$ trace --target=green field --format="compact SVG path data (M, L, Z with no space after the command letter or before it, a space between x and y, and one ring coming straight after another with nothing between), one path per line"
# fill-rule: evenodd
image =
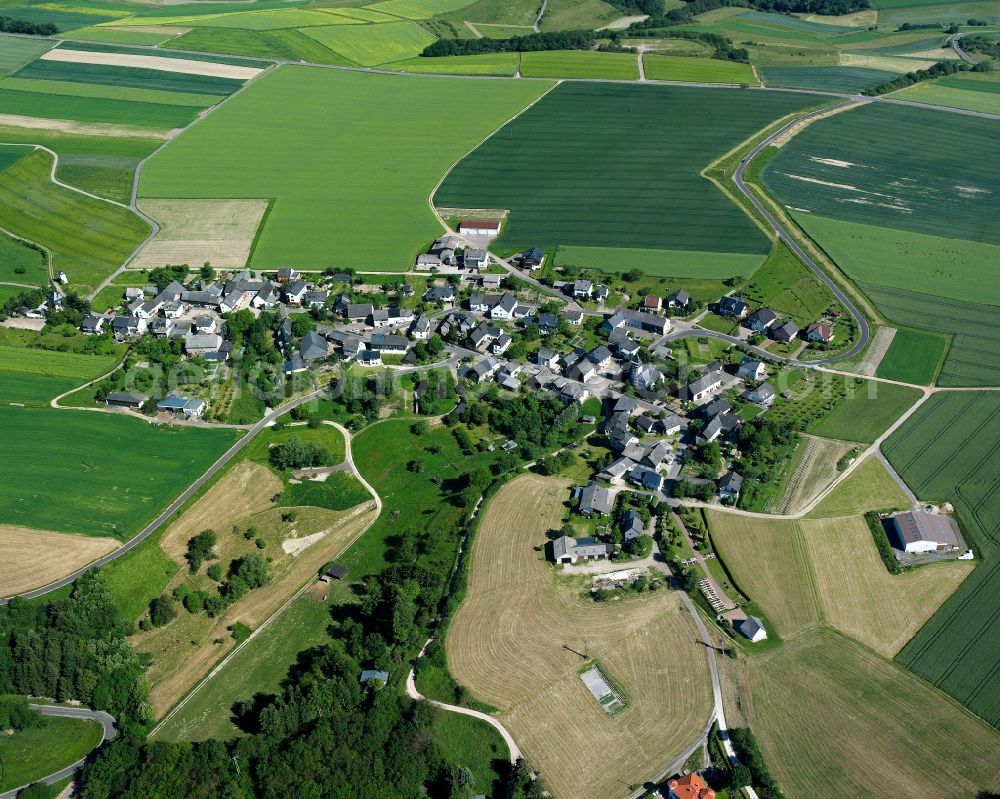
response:
M838 92L859 92L864 89L875 86L897 77L896 73L885 70L862 67L764 67L759 70L762 79L767 86L795 87Z
M0 75L14 72L52 48L53 43L44 39L0 34Z
M125 208L88 197L53 184L49 178L53 158L42 150L27 155L15 164L0 173L0 227L50 250L53 271L65 270L72 285L85 290L94 286L123 263L148 234L150 228L144 221Z
M102 123L163 130L184 127L194 119L198 109L182 106L56 94L18 90L6 92L0 83L0 105L6 113L55 119L62 119L87 123Z
M892 95L901 99L941 106L996 114L1000 114L1000 82L979 79L973 76L950 76L937 80L916 84L900 92L896 92Z
M469 0L383 0L366 7L372 10L408 19L427 19L437 15L459 10L469 5Z
M1000 260L1000 246L976 243L968 240L924 234L888 227L877 227L853 221L842 221L814 214L792 212L792 216L812 238L821 243L824 249L850 277L861 283L868 283L926 293L977 303L1000 304L1000 284L979 279L985 274L995 274ZM952 232L944 225L942 232Z
M921 385L929 385L933 383L945 354L948 341L941 335L920 330L898 329L888 350L878 366L876 376Z
M218 95L176 92L102 84L92 84L70 81L54 81L11 77L4 80L0 86L5 92L16 91L123 101L146 104L185 106L201 108L214 104L220 100Z
M866 511L905 510L910 507L910 501L889 473L881 461L874 457L868 457L812 510L806 515L807 519L818 519L861 515Z
M0 760L5 766L0 782L0 792L26 785L55 772L83 758L100 743L102 735L100 724L95 721L53 717L45 717L45 725L19 731L10 736L0 734Z
M921 393L918 389L886 383L868 381L837 404L830 413L810 428L809 432L828 438L865 443L872 443L920 397Z
M560 265L597 268L609 271L625 271L637 267L647 274L676 278L714 278L723 279L735 276L747 276L760 266L766 256L762 254L725 253L693 251L581 246L570 245L559 247L554 260Z
M252 256L251 267L268 267L280 262L313 269L339 264L360 268L404 271L416 255L441 229L426 202L427 193L454 160L548 87L536 81L477 81L477 91L464 99L461 115L426 114L427 109L447 103L470 86L464 79L385 76L284 66L256 83L166 146L144 168L139 192L142 197L276 197ZM413 136L412 121L420 118L421 136Z
M5 126L0 126L0 141L5 142L43 145L57 153L60 158L56 176L62 181L97 195L122 202L128 202L135 167L140 160L161 144L161 140L137 137L120 137L67 134L55 131Z
M936 235L946 230L950 238L1000 245L1000 227L994 223L1000 214L1000 148L996 147L996 124L993 120L911 107L873 103L829 117L807 127L771 158L761 174L768 190L783 204L842 221ZM902 142L921 141L920 147L902 146Z
M992 392L957 392L935 395L885 443L883 452L920 499L950 501L955 507L962 530L970 543L976 546L984 561L896 657L916 674L947 693L994 726L1000 728L1000 603L1000 401L1000 394Z
M622 80L637 80L639 76L636 56L628 53L607 53L583 51L540 51L522 53L521 58L521 74L526 77L591 78Z
M414 23L401 21L372 25L339 25L304 28L304 34L352 62L365 66L371 66L415 57L428 45L435 41L434 37Z
M438 207L508 208L512 211L496 245L520 249L531 245L695 251L766 255L771 243L739 208L699 174L700 170L766 124L814 101L810 95L733 90L631 85L564 83L487 141L456 166L433 197Z
M67 352L0 345L0 361L4 372L15 372L50 377L58 377L73 378L81 384L107 373L117 365L120 359L115 356L85 355Z
M48 277L45 259L42 253L11 237L5 233L0 232L0 283L7 282L41 286L46 284ZM18 293L25 289L7 286Z
M95 26L90 26L66 33L68 38L119 44L148 45L155 45L163 43L175 37L177 34L162 33Z
M240 733L231 720L232 705L260 693L274 694L279 692L281 684L300 652L329 641L326 629L331 621L328 607L310 595L305 595L296 600L280 617L227 663L223 669L206 681L180 711L171 717L157 733L157 737L166 740L183 740L198 741L210 738L229 739Z
M243 81L235 79L140 68L97 64L86 64L45 60L35 62L16 73L16 78L64 81L121 87L140 88L223 96L234 92L243 85Z
M391 69L407 72L447 74L491 75L512 77L516 72L519 61L518 53L490 53L478 55L428 58L418 57L393 63Z
M644 59L644 69L647 80L677 81L757 84L757 80L750 65L720 59L650 54L645 54Z
M861 288L883 314L893 323L952 335L952 340L937 382L943 386L1000 386L1000 324L997 320L997 307L943 298L933 295L869 284L860 284Z
M222 28L196 28L171 41L172 47L215 53L292 60L301 60L330 65L352 65L353 63L296 29L285 29L262 31Z
M0 469L0 522L64 532L128 537L144 525L210 465L238 436L234 431L163 427L120 415L30 407L24 408L0 406L0 425L7 455Z

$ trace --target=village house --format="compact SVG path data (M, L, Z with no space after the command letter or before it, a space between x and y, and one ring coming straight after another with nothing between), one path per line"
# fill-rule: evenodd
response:
M649 312L659 312L663 306L663 301L660 296L652 295L648 295L643 299L642 306L642 310Z
M665 301L667 308L685 308L691 303L691 297L685 290L677 290L667 296Z
M639 511L630 508L623 516L621 527L624 541L627 543L640 537L645 533L645 524Z
M88 315L83 320L80 326L81 331L86 334L100 334L107 318L99 315Z
M744 300L729 296L724 296L717 302L717 312L721 315L731 317L738 320L744 319L749 313L749 306Z
M790 342L796 339L800 328L792 321L788 321L772 330L772 336L776 341L783 342Z
M578 510L580 514L588 517L599 516L608 516L611 512L613 505L613 501L609 490L599 486L596 482L592 481L586 485L577 489L578 497Z
M463 258L463 263L466 269L481 269L486 267L488 263L488 257L487 250L476 248L469 248L464 251Z
M663 374L654 366L650 364L642 364L637 362L632 365L630 373L630 383L637 391L653 392L663 382Z
M327 340L314 331L310 331L305 334L300 341L299 350L300 357L306 362L318 360L328 357L329 353L329 344Z
M217 334L188 334L184 340L184 349L186 354L190 357L202 357L208 354L218 352L223 344L223 338Z
M718 490L721 498L734 498L738 496L742 489L742 477L735 471L729 470L718 480Z
M576 298L589 299L593 292L593 285L592 281L582 279L578 279L573 283L572 290L572 295Z
M530 270L534 270L540 268L544 261L545 256L543 250L537 247L532 247L521 254L519 260L521 266Z
M490 308L489 315L492 319L506 321L512 318L514 310L517 305L516 297L510 293L505 293L494 306Z
M559 361L559 353L551 349L542 347L535 353L535 359L536 363L547 368L552 369L557 368Z
M681 399L686 399L695 402L699 402L709 396L720 388L722 384L721 372L708 372L697 378L682 388L680 393Z
M693 772L680 777L669 780L667 784L668 790L668 799L714 799L715 793L699 775Z
M767 371L766 367L762 361L758 359L745 356L739 365L737 374L740 378L753 381L758 381L762 379L767 375Z
M815 322L806 327L806 339L812 342L822 342L827 343L833 340L834 336L834 330L832 326L825 323Z
M745 394L748 401L761 406L767 406L773 403L776 397L776 391L772 384L765 382L756 387L751 389Z
M371 317L374 312L374 306L370 303L361 303L359 304L349 304L344 315L349 321L365 323Z
M571 564L583 560L600 560L608 558L612 550L611 545L599 542L592 538L583 538L577 539L566 536L562 536L553 542L553 561L558 564Z
M760 308L748 317L746 327L755 332L761 333L765 332L776 322L778 318L776 314L768 308Z

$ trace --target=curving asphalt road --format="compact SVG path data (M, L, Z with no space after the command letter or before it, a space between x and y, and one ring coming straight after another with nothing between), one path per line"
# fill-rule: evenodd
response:
M867 320L858 310L854 304L826 272L817 265L746 185L743 178L746 169L754 157L791 128L813 118L829 114L831 109L827 107L795 118L759 143L742 159L733 176L733 180L738 189L754 206L772 228L780 240L784 241L793 252L831 291L836 298L858 323L859 337L854 346L846 352L830 358L799 362L805 365L816 365L831 363L851 357L859 352L866 346L870 336L870 328ZM834 108L841 108L855 104L856 100L852 99Z
M957 55L966 63L975 66L978 62L966 52L960 45L960 40L964 33L957 33L952 37L951 42L952 47Z
M31 704L29 708L46 716L98 721L102 727L102 739L96 748L87 756L68 766L36 781L49 785L55 783L72 775L82 767L93 752L107 741L112 739L117 735L116 720L108 713L101 711L94 711L86 708ZM28 786L23 785L0 794L0 799L14 799L19 792Z

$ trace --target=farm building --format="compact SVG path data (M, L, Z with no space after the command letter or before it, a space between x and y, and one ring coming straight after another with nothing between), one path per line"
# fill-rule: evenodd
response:
M348 571L346 567L341 564L335 563L329 566L321 576L320 579L325 582L328 582L332 580L342 580L346 578Z
M963 546L951 519L945 516L918 511L898 513L890 519L900 548L909 553L938 552L956 551Z
M767 632L761 619L754 616L749 616L742 620L735 622L734 626L737 631L752 642L756 643L767 638Z
M459 226L459 232L462 235L477 236L495 236L499 234L501 224L501 220L462 220Z
M147 395L133 393L119 392L110 392L105 401L108 406L132 408L137 409L141 408L148 399Z
M611 545L597 542L594 538L585 538L577 539L566 536L562 536L553 542L553 559L555 563L564 564L575 563L580 560L596 560L605 559L611 554Z
M204 411L206 404L202 399L193 399L181 396L176 397L168 397L157 403L156 410L176 414L181 414L190 418L197 418L201 416Z

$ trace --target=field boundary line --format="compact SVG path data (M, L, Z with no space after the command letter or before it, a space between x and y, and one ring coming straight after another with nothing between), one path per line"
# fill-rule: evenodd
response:
M299 588L270 616L251 632L249 636L229 652L176 703L160 720L149 733L150 738L196 694L206 683L220 672L229 661L273 622L317 580L312 576ZM344 427L337 422L327 421L326 423L335 428L345 437L345 457L343 462L350 466L350 470L370 494L374 503L375 515L353 538L344 545L337 557L341 556L350 549L364 533L371 529L381 516L383 508L382 499L372 486L361 474L354 463L352 448L352 434ZM364 511L364 507L360 506L351 515L342 519L340 523L345 523Z

